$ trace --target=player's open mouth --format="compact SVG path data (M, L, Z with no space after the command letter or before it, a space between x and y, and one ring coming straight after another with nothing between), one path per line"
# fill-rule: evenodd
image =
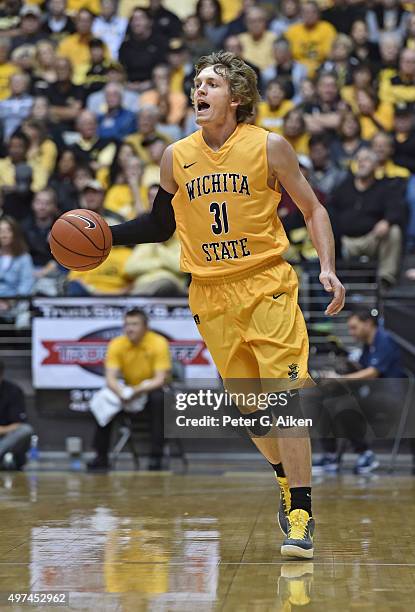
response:
M210 106L208 103L201 101L200 100L197 104L197 108L198 112L202 112L210 108Z

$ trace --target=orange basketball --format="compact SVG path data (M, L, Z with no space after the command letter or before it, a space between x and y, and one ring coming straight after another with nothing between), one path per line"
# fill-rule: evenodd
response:
M98 214L92 211L84 209L76 209L65 213L57 219L52 228L50 236L50 247L53 257L63 266L71 270L87 271L96 268L107 258L112 246L112 235L109 227L105 220Z

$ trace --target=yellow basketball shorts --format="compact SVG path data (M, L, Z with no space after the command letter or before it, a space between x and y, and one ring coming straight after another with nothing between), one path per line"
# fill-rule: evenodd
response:
M199 330L223 380L236 379L261 380L262 391L269 391L298 388L312 384L308 371L308 335L304 319L298 304L298 277L289 263L279 257L243 273L216 280L193 276L189 292L189 305Z

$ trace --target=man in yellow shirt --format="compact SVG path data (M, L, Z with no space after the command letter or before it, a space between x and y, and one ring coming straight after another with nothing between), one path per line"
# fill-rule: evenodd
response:
M386 79L380 84L379 95L382 101L390 103L394 105L405 102L408 103L415 103L415 49L406 48L401 51L399 59L399 70L398 74L392 75L390 79Z
M76 85L82 85L86 79L86 74L91 63L91 54L89 44L93 37L92 31L93 15L88 9L81 9L75 19L76 32L64 38L60 43L57 50L58 55L68 58L71 62L74 69L74 73L73 80ZM106 57L109 60L109 52L105 45Z
M247 31L239 35L239 39L243 48L242 57L247 61L256 66L261 70L267 69L273 62L273 44L276 38L275 34L267 29L267 24L266 13L262 7L252 7L247 11L246 18L246 23Z
M392 179L397 178L404 179L408 179L411 173L407 168L395 164L392 159L394 152L394 147L393 136L385 132L379 131L372 139L371 147L377 156L378 164L375 173L376 180L385 178Z
M148 329L148 323L146 313L137 307L126 313L124 323L124 334L111 340L108 346L105 362L105 369L106 385L119 399L124 407L127 401L140 397L147 398L145 410L149 410L151 443L150 460L149 469L160 470L163 451L164 438L163 425L163 387L168 379L172 366L168 342L163 336ZM106 471L109 467L108 456L112 425L114 418L103 427L97 425L93 445L96 452L96 458L88 464L88 469L92 471Z
M336 30L330 23L320 19L320 11L317 3L313 1L308 1L302 5L302 22L290 26L284 35L290 43L294 59L301 62L306 65L309 71L309 76L313 77L318 68L329 55L336 34Z

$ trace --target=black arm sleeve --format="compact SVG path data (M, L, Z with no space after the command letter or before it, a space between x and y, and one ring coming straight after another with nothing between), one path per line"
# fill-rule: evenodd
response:
M113 245L126 245L165 242L174 234L176 227L174 212L171 202L173 198L172 194L159 187L153 206L151 211L140 215L136 218L130 221L110 227L113 238Z

